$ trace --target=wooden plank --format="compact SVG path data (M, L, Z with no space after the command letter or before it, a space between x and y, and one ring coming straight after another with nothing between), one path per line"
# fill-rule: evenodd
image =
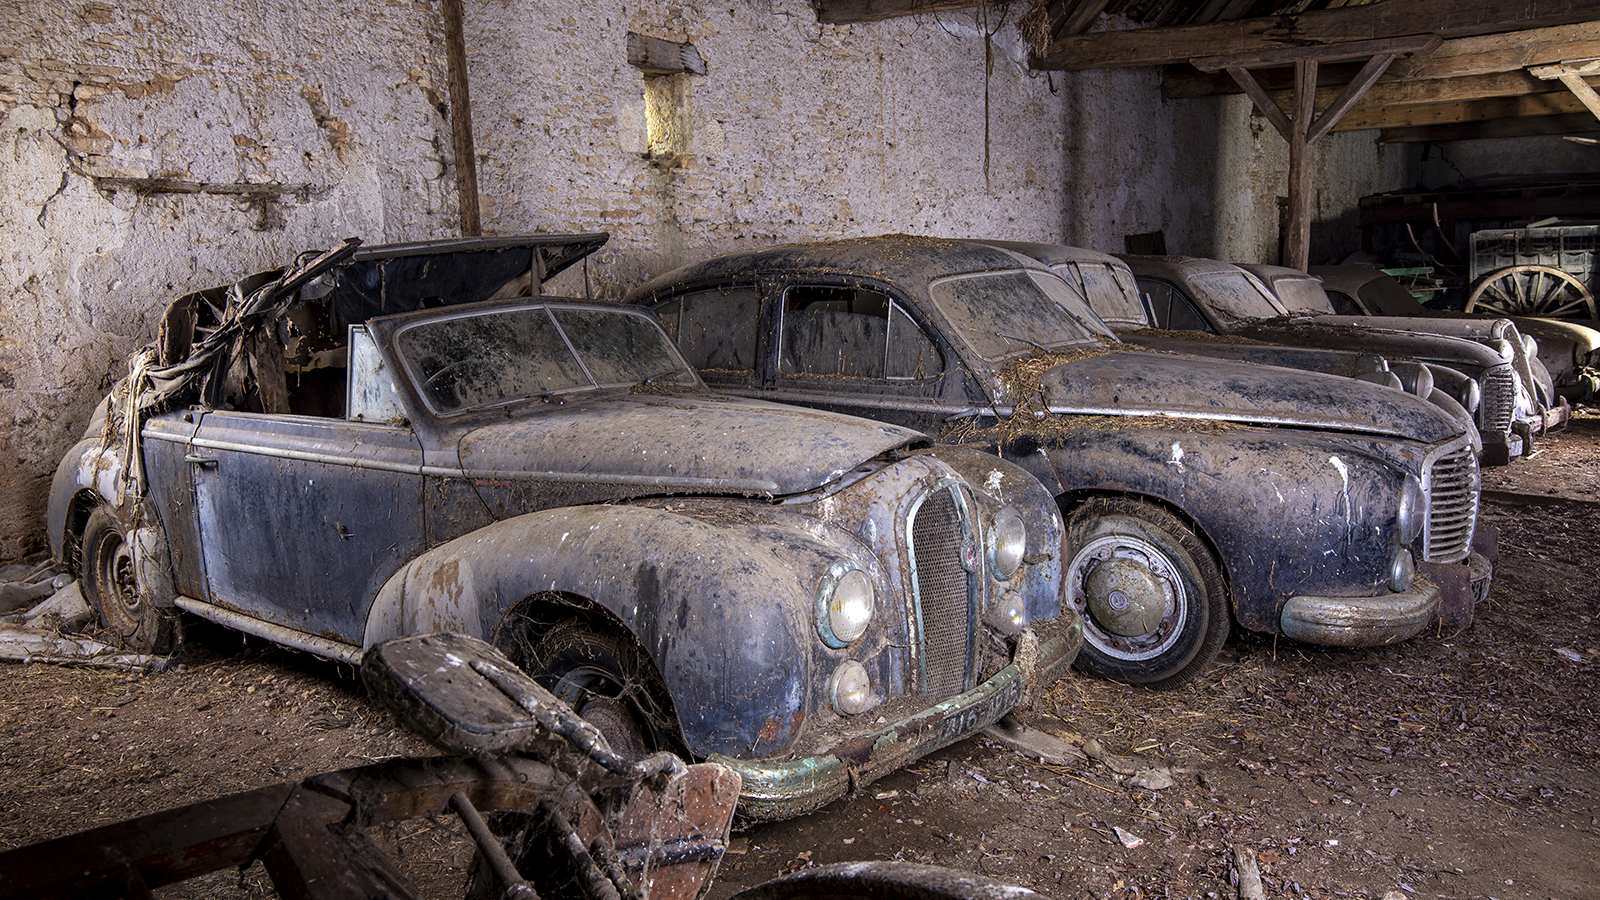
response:
M1289 111L1275 103L1259 85L1248 69L1233 67L1226 71L1254 101L1256 110L1268 120L1285 140L1292 140L1293 129L1288 117Z
M1371 58L1358 75L1329 105L1310 128L1307 138L1310 143L1314 144L1339 122L1344 115L1356 104L1393 61L1394 57L1388 54L1380 54Z
M1429 34L1414 34L1401 37L1320 45L1282 47L1252 51L1238 54L1197 58L1189 62L1202 72L1211 72L1234 68L1258 68L1278 66L1303 60L1315 60L1320 63L1354 60L1386 55L1392 58L1404 55L1429 53L1442 44L1442 38Z
M1211 56L1241 54L1279 48L1407 36L1421 31L1452 38L1600 20L1600 0L1521 0L1515 3L1502 0L1384 0L1366 5L1313 11L1294 16L1249 19L1177 27L1104 32L1059 38L1031 61L1035 68L1067 70L1168 64Z
M1560 80L1570 91L1578 99L1600 120L1600 96L1578 74L1564 74Z
M1379 143L1431 142L1552 135L1592 134L1600 131L1594 116L1586 110L1581 113L1484 120L1441 125L1394 127L1382 129L1378 137ZM1600 201L1595 201L1595 208L1583 212L1600 214Z
M899 17L980 6L983 0L813 0L818 22L836 24L876 21Z
M1076 0L1069 9L1067 16L1063 20L1060 27L1053 32L1057 35L1067 35L1080 34L1092 24L1108 4L1109 0Z
M1332 130L1340 132L1375 129L1448 124L1520 116L1548 116L1586 110L1584 104L1568 92L1551 92L1542 94L1458 102L1364 109L1351 112Z
M1557 83L1540 80L1523 71L1454 78L1442 78L1423 81L1392 82L1383 77L1356 102L1354 109L1362 109L1473 100L1556 92L1566 89ZM1268 96L1280 109L1287 109L1292 100L1292 91L1274 87L1281 79L1264 77L1269 74L1276 75L1279 70L1260 70L1252 73L1267 91ZM1343 88L1337 86L1318 87L1317 108L1328 108ZM1328 83L1319 76L1319 82ZM1600 83L1599 77L1592 82Z
M629 31L627 35L626 53L629 64L649 75L668 75L684 73L696 75L706 75L706 68L703 58L692 43L676 42L644 35Z
M456 164L456 181L461 234L468 237L481 235L481 221L466 58L463 33L463 0L443 0L442 7L447 55L447 77L454 152Z
M1280 264L1303 271L1308 268L1310 227L1314 184L1315 156L1314 144L1308 139L1308 132L1313 116L1318 61L1313 58L1296 61L1296 97L1291 121L1292 127L1289 139L1289 214L1281 252Z

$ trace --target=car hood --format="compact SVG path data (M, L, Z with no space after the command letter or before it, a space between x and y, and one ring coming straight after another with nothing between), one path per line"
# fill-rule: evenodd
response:
M1403 319L1332 316L1303 316L1252 321L1232 330L1230 334L1276 343L1304 346L1339 348L1359 347L1366 352L1393 358L1409 358L1478 370L1501 364L1505 361L1497 352L1474 340L1432 332L1390 327L1392 321L1408 322L1441 321L1429 319Z
M658 486L661 492L732 493L779 496L815 490L888 450L925 438L906 428L832 413L706 393L689 395L633 394L569 397L557 408L544 408L518 419L472 428L458 442L459 462L469 478L513 481L523 479Z
M1066 362L1042 374L1039 387L1052 412L1071 414L1120 415L1161 415L1269 426L1296 426L1418 439L1430 443L1463 434L1462 426L1431 404L1398 390L1339 376L1179 354L1122 351Z

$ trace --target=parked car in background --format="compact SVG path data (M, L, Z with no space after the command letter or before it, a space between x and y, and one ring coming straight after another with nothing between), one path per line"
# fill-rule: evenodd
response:
M1463 625L1491 575L1488 555L1474 552L1479 480L1470 427L1429 403L1396 390L1332 376L1147 350L1120 342L1063 280L1035 260L985 243L903 236L779 246L721 256L671 270L628 293L626 300L655 309L682 352L709 385L725 392L862 415L941 434L946 442L986 447L1030 470L1055 495L1065 519L1066 603L1085 618L1085 642L1078 665L1096 674L1157 687L1185 683L1211 663L1232 624L1321 644L1360 646L1404 640L1436 621Z
M1125 262L1112 255L1066 245L1022 242L989 242L1045 263L1082 296L1092 310L1124 341L1152 349L1298 369L1355 378L1413 393L1465 421L1476 434L1475 415L1461 404L1477 402L1474 382L1453 371L1438 374L1441 382L1455 385L1460 400L1435 386L1436 367L1408 359L1393 360L1357 349L1292 346L1211 333L1200 329L1170 330L1155 327L1153 311L1144 303L1131 270Z
M1230 263L1193 257L1117 255L1131 267L1160 327L1205 331L1291 345L1333 348L1357 347L1392 359L1409 358L1433 365L1436 385L1462 399L1445 369L1454 369L1476 384L1477 418L1485 465L1502 464L1531 449L1531 436L1565 420L1562 405L1548 406L1534 374L1536 361L1528 359L1519 341L1495 349L1472 340L1402 327L1373 327L1369 320L1335 316L1325 302L1321 312L1292 308L1254 275ZM1305 296L1285 286L1286 293L1297 302ZM1308 276L1299 272L1300 282L1293 287L1302 291Z
M1476 322L1471 328L1479 341L1495 338L1495 323L1509 318L1520 333L1536 340L1536 356L1548 369L1558 394L1573 402L1589 398L1600 390L1600 320L1560 319L1471 313L1425 306L1397 280L1376 267L1361 265L1311 266L1310 274L1321 279L1321 285L1334 309L1343 316L1430 317Z
M56 472L47 521L56 557L76 571L107 628L145 652L170 647L177 609L295 648L358 665L363 649L399 635L449 630L489 640L633 757L662 748L724 762L742 775L742 815L759 820L804 813L1026 705L1070 667L1082 639L1076 610L1062 606L1062 523L1051 495L1025 470L975 448L943 447L902 426L709 393L647 311L537 297L539 282L601 245L605 235L560 235L344 248L308 263L180 297L165 314L161 345L143 353Z

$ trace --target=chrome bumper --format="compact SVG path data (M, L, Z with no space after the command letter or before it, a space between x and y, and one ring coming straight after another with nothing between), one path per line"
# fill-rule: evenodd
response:
M713 753L708 759L737 771L742 780L738 812L741 819L751 821L784 819L810 812L920 758L988 727L1007 713L1029 701L1069 668L1081 644L1081 629L1074 626L1043 641L1020 639L1012 663L978 686L926 710L835 747L831 753L789 760L742 760Z
M1280 612L1280 629L1284 635L1306 643L1344 647L1380 646L1406 640L1443 618L1451 633L1470 624L1477 590L1486 594L1492 574L1492 558L1474 549L1465 565L1418 564L1418 576L1407 591L1372 597L1331 597L1297 596L1290 599Z

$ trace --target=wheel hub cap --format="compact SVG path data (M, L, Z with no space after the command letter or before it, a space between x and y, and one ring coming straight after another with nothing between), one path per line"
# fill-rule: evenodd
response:
M1165 616L1167 605L1167 593L1161 580L1154 576L1147 567L1129 559L1116 558L1097 566L1085 579L1084 590L1088 609L1097 624L1109 633L1127 637L1145 635L1157 629Z

